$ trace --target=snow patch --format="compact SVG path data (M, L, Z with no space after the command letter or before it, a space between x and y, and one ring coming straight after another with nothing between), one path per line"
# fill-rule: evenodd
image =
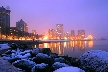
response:
M49 56L47 54L39 53L35 56L42 58L49 58Z
M43 69L47 67L48 65L49 64L42 63L41 64L37 64L36 67L36 68Z
M63 67L67 67L70 66L64 63L56 62L55 62L52 66L55 70Z
M73 66L69 67L63 67L56 70L53 72L86 72L77 67L71 67Z
M12 48L7 44L0 44L0 50Z

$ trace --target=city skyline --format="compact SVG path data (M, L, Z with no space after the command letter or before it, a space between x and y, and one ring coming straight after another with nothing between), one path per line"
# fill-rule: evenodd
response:
M11 13L11 21L10 25L13 26L15 26L17 21L20 21L18 20L22 19L28 24L29 28L29 32L33 31L31 30L33 29L37 31L40 34L44 32L47 32L49 28L53 28L54 29L56 28L55 24L61 23L59 24L64 24L64 30L67 32L69 32L74 29L76 34L78 29L79 30L84 29L86 32L86 34L91 34L96 37L108 37L108 32L107 28L108 24L107 18L108 20L108 10L107 5L108 7L108 2L107 0L103 1L99 0L92 1L94 0L88 1L74 1L69 0L67 1L63 0L55 1L42 1L36 0L38 1L32 0L33 1L26 0L26 3L25 0L21 1L22 0L13 0L9 1L5 0L2 0L0 3L0 5L5 7L8 6L10 7ZM24 7L23 5L24 3Z

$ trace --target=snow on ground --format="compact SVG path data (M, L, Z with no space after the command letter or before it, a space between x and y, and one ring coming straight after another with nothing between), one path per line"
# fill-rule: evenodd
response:
M73 66L69 67L63 67L56 70L53 72L86 72L77 67L71 67Z
M8 44L0 44L0 50L11 48Z

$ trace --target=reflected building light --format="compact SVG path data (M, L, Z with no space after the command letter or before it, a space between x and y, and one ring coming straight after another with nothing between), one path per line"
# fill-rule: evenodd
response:
M58 53L60 56L61 52L60 45L59 46Z
M66 42L64 42L64 48L66 48Z
M54 45L55 49L56 47L56 42Z
M79 42L75 41L75 45L77 45L77 43Z
M81 47L82 46L82 42L80 41L79 47Z
M72 45L72 47L75 47L75 44L73 40Z
M36 48L36 45L34 45L34 48Z
M89 48L92 48L93 46L93 41L89 41L88 44Z
M86 48L87 42L88 41L84 41L85 45Z
M48 43L44 43L44 47L47 48L48 48Z

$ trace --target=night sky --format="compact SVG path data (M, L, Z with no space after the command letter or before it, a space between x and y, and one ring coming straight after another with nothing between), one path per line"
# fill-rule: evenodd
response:
M36 31L40 34L44 33L42 32L47 32L49 28L53 28L56 29L56 24L64 24L64 28L65 32L70 32L71 29L75 30L77 35L77 30L82 29L84 29L86 31L86 35L89 34L91 34L96 37L108 37L108 0L0 0L0 6L5 6L3 7L9 6L11 11L11 26L16 26L16 22L22 19L28 24L30 33L32 29L38 30Z

